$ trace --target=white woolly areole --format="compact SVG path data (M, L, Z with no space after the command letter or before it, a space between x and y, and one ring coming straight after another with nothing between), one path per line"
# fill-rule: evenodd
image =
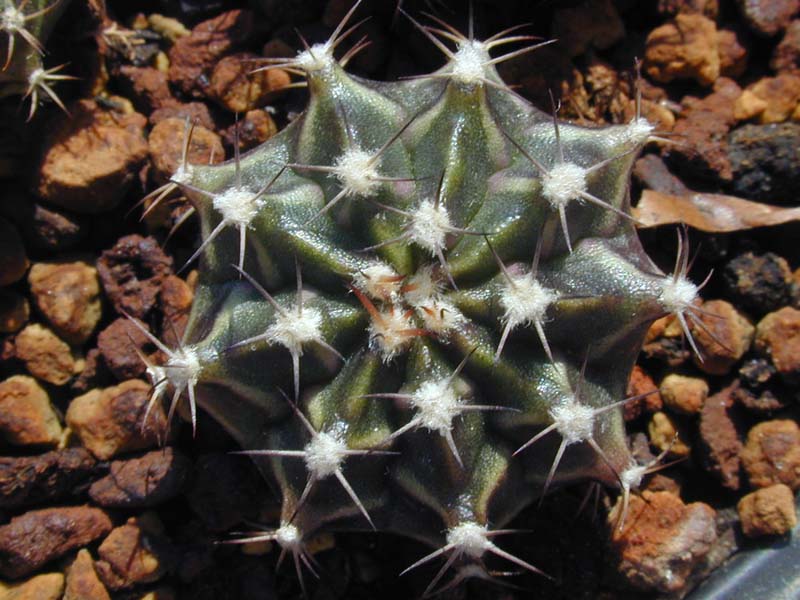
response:
M294 525L290 523L284 523L275 532L275 539L282 548L292 551L298 550L302 545L302 537L298 528Z
M637 489L640 485L644 476L647 472L648 467L645 465L639 465L634 463L620 473L620 478L623 489Z
M632 121L625 130L625 134L628 142L637 145L644 144L653 132L655 128L655 126L645 119L640 117Z
M212 202L215 209L222 214L224 220L240 226L244 226L248 225L256 215L260 207L260 202L254 193L244 188L238 187L232 187L224 192L212 197Z
M474 522L466 522L449 529L446 538L447 544L452 546L458 551L465 554L474 559L479 559L488 549L492 547L492 543L488 538L488 527L480 525Z
M334 161L334 174L348 195L356 194L365 197L373 195L382 182L376 180L379 176L377 169L380 161L374 159L373 155L355 146L348 149Z
M24 13L12 5L8 5L0 14L0 29L9 32L13 32L23 28L26 20Z
M555 209L564 206L573 200L580 199L582 194L587 193L586 170L574 163L563 163L553 166L543 178L542 193Z
M547 309L559 297L558 293L541 285L529 272L528 274L512 278L513 284L507 283L502 291L500 302L505 311L503 320L513 328L522 325L528 325L532 323L542 323L545 318Z
M419 425L428 429L445 433L452 429L452 421L461 411L461 399L456 393L451 383L447 378L439 381L428 381L422 384L411 396L411 403L417 410L421 421Z
M172 175L169 180L178 184L186 184L192 181L193 174L194 170L193 165L187 164L181 164Z
M393 268L384 263L378 262L355 273L353 277L353 284L370 297L376 299L384 301L393 300L400 291L402 283L402 279Z
M35 68L28 76L28 83L30 88L34 88L39 87L45 82L49 79L48 74L43 68Z
M679 313L691 306L697 297L698 293L698 287L686 278L681 276L675 279L671 276L667 276L662 283L663 287L659 299L661 304L668 313Z
M620 145L630 148L645 144L655 129L655 126L642 117L632 119L634 120L624 126L620 126L609 129L608 135L605 139L606 146L611 149L618 149Z
M476 40L461 42L458 49L451 62L451 70L452 78L459 83L467 85L474 85L480 83L482 79L485 79L485 66L491 59L485 48L484 44Z
M305 308L301 315L298 310L291 311L284 313L276 313L275 322L266 330L266 337L271 342L285 346L291 352L302 356L302 345L309 342L322 340L322 334L320 330L322 322L322 315L318 310Z
M403 294L405 300L413 306L417 307L421 305L428 304L434 299L441 295L443 288L442 281L438 278L434 277L434 265L425 265L418 269L413 275L408 278L404 287L405 290Z
M445 338L447 334L461 325L465 320L463 315L451 302L441 299L429 298L416 306L417 313L422 319L426 329L433 331L441 337L439 338Z
M575 398L570 398L550 409L550 415L559 433L567 445L585 441L593 436L595 411L592 407L582 405Z
M391 311L381 312L380 319L372 319L369 327L370 337L370 343L376 346L380 351L386 363L404 350L414 336L407 331L414 328L414 324L404 311L393 307Z
M332 65L334 61L332 49L330 43L321 43L313 45L309 48L298 53L293 63L299 68L309 73L321 71L326 69Z
M434 202L427 200L422 202L416 210L412 212L409 232L410 240L429 252L433 257L445 247L447 232L452 228L448 212L443 205L436 206Z
M345 453L348 449L346 443L326 432L318 432L304 448L306 466L310 474L316 479L321 479L330 476L340 469L343 461L345 457Z
M199 357L196 351L190 347L187 348L174 350L167 360L166 364L161 367L169 382L177 389L185 389L187 386L196 384L202 369Z

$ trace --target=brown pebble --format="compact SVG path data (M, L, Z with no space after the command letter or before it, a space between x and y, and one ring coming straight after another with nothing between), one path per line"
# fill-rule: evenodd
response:
M13 333L22 328L28 321L30 314L30 306L25 296L9 289L0 290L0 334Z
M178 39L169 51L170 68L169 69L169 81L183 93L195 97L203 97L210 86L209 77L212 69L218 59L227 54L238 44L246 40L253 28L253 13L243 10L232 10L200 23L192 29L190 35Z
M784 484L776 484L748 494L739 500L737 508L741 522L743 533L749 537L755 537L788 534L797 524L797 517L794 496L792 490Z
M223 132L224 139L228 146L234 146L238 137L239 148L242 152L255 147L270 138L278 132L277 126L268 112L262 109L255 109L247 112L244 116L238 123L238 136L236 135L237 125L233 124Z
M752 313L763 315L787 305L791 296L792 272L787 261L782 257L770 252L759 254L745 252L735 257L725 265L722 275L727 294L740 307ZM742 143L749 145L759 142L756 140L749 140L746 136ZM737 131L742 132L753 128L742 127Z
M35 576L25 581L19 583L7 584L0 581L0 600L61 600L64 587L64 576L60 573L48 573Z
M136 109L143 114L148 114L157 109L177 105L178 101L171 95L166 74L152 67L140 67L129 65L122 65L119 70L119 77L117 78L122 90L133 103Z
M63 385L70 381L76 370L76 363L69 346L55 335L52 331L36 323L25 327L15 338L15 349L16 357L24 363L28 371L36 378L54 385Z
M717 478L723 487L733 490L738 490L741 484L740 473L741 461L739 456L743 446L733 416L733 395L738 387L734 384L707 399L704 404L700 415L698 444L700 457L705 470Z
M770 358L777 371L789 382L796 382L800 376L800 310L790 307L785 307L765 316L756 326L755 347L762 355Z
M172 272L172 258L165 254L155 238L132 234L119 239L112 248L103 252L97 263L98 272L105 291L116 311L142 319L155 305L159 290L164 278Z
M665 363L670 367L678 367L689 359L690 351L686 346L679 321L672 315L668 315L653 322L647 332L642 350L646 357Z
M766 110L768 106L768 102L755 94L752 90L746 89L736 101L734 108L734 115L737 121L742 121L751 119L758 116Z
M165 119L174 118L179 118L183 123L187 117L191 122L203 127L208 130L213 131L217 128L215 120L206 104L201 102L191 102L158 109L149 115L149 123L154 126Z
M716 540L715 511L708 505L698 502L685 505L680 498L668 492L654 492L644 491L641 496L632 495L626 520L621 531L618 525L623 503L619 501L609 515L609 526L613 528L611 543L617 557L617 572L631 585L642 590L657 590L663 592L677 592L683 589L694 568L702 562Z
M112 461L108 475L94 482L89 489L89 495L98 506L109 508L137 508L154 506L163 503L179 494L188 478L191 462L182 454L169 447L162 450L155 450L135 458Z
M748 410L758 414L770 414L786 407L791 400L786 391L779 388L777 394L770 389L764 389L759 391L755 391L741 385L733 394L735 401Z
M114 321L98 335L98 348L106 366L115 378L120 381L137 378L146 372L146 366L139 353L148 356L156 350L148 337L126 317L120 317ZM137 319L140 326L146 330L150 329L146 325Z
M169 547L163 535L163 527L152 512L139 517L131 518L123 525L114 529L102 543L98 550L98 560L95 565L98 575L110 590L119 590L141 584L155 582L164 576L169 565Z
M746 91L763 101L766 107L757 114L759 122L763 124L778 123L786 121L790 118L800 102L800 75L789 73L781 73L774 77L765 77L748 87Z
M147 148L143 129L146 123L145 117L138 113L122 114L100 108L93 100L81 100L71 108L71 118L60 120L61 124L45 142L43 159L38 171L35 189L40 197L56 205L82 213L101 213L114 208L124 196L130 183L134 181L139 168L147 158Z
M47 392L32 378L24 375L15 375L0 383L0 431L7 442L14 445L45 445L54 446L59 443L62 433L62 427L49 399Z
M108 534L112 528L111 520L103 510L86 506L68 507L49 508L28 512L14 518L6 525L0 527L0 574L10 578L23 577L37 570L49 562Z
M663 402L657 386L653 380L639 365L635 365L630 376L627 388L627 397L631 398L639 396L644 396L634 400L628 401L624 406L624 417L626 421L634 420L644 413L653 413L661 410L663 406Z
M71 249L87 236L89 229L87 219L28 200L30 207L30 214L22 226L22 234L28 246L51 253L59 252Z
M800 18L792 21L787 28L783 38L774 50L770 65L773 70L778 72L787 71L796 71L800 66Z
M276 68L253 71L262 65L254 61L260 57L250 53L240 53L224 57L215 65L211 77L211 85L208 96L232 113L243 113L260 107L275 99L285 92L292 80L286 71Z
M185 126L185 120L173 117L159 121L153 128L148 139L150 156L154 171L155 180L159 183L167 182L177 170L181 163L184 144ZM222 162L225 158L225 153L219 136L215 133L200 125L195 125L192 132L187 154L187 162L191 165L203 165Z
M748 24L755 32L769 36L775 35L787 27L791 19L800 9L800 0L736 0L742 14Z
M15 226L5 219L0 218L0 287L9 285L14 283L23 277L28 268L29 264L23 242L21 237Z
M730 181L733 177L732 165L728 156L726 135L737 122L734 113L735 103L741 93L741 89L732 79L721 77L714 83L713 92L701 98L685 96L682 101L683 110L673 130L674 134L685 142L680 145L667 145L663 152L671 161L689 169L691 173L723 181Z
M93 473L96 461L84 448L68 448L64 450L49 452L36 456L8 457L0 457L0 508L13 508L26 507L43 502L52 502L70 494Z
M183 333L188 322L189 314L194 296L194 292L187 282L174 275L166 278L162 286L160 299L161 309L163 316L161 327L163 337L162 341L170 347L174 347L180 344Z
M708 86L712 85L720 75L720 62L716 24L710 19L699 14L678 14L674 20L655 29L648 35L645 48L644 67L647 75L658 82L667 83L676 79L693 79L701 85Z
M94 388L106 387L114 383L113 377L107 368L100 352L98 348L92 348L86 354L84 360L85 365L83 369L70 385L70 390L78 394L84 393Z
M800 429L793 420L773 420L757 424L748 432L746 444L740 455L751 486L758 488L766 487L780 482L795 490L800 489Z
M707 382L701 378L689 377L677 374L669 374L662 381L659 389L665 406L678 413L690 415L700 412L709 392L709 387Z
M661 452L668 451L671 456L680 457L684 457L690 455L691 449L685 440L688 440L688 434L683 426L663 412L657 412L652 415L648 425L648 432L651 444Z
M707 374L722 375L727 374L749 349L753 339L755 329L748 319L731 304L723 300L711 300L703 303L701 308L704 312L695 316L691 321L690 329L702 357L694 356L693 359L696 366Z
M720 75L725 77L736 78L741 77L747 69L747 61L748 51L741 43L735 31L727 29L720 29L717 33L717 44L720 61Z
M94 562L90 553L87 549L81 549L67 571L65 590L63 600L111 600L108 592L95 571Z
M140 380L131 380L103 390L96 389L72 400L65 415L67 423L88 450L99 459L107 460L120 453L128 451L154 447L166 431L166 415L160 403L156 402L151 410L146 425L142 423L152 390L148 384Z
M97 270L93 266L81 261L59 262L35 263L30 270L28 281L35 304L56 332L66 341L75 345L83 344L92 334L102 315L102 308Z

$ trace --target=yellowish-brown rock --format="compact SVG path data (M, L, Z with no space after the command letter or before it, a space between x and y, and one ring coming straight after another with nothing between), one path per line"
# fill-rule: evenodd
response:
M16 445L45 445L54 446L58 444L62 434L62 427L49 399L47 392L31 377L20 375L15 375L0 383L0 432L8 443Z

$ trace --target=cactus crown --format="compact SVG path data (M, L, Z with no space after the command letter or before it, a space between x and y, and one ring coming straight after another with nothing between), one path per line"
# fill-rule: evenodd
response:
M467 562L456 578L484 573L469 566L490 554L536 573L539 569L502 550L495 540L514 516L552 484L591 478L626 491L637 485L643 472L628 452L620 406L629 373L650 322L671 311L689 317L698 288L687 280L685 244L673 276L664 276L642 252L629 212L628 189L631 164L653 129L639 116L631 124L591 129L563 123L533 107L503 83L494 66L537 46L493 56L498 47L527 39L507 31L481 42L442 23L418 27L446 57L446 65L432 73L389 84L350 76L334 55L356 5L326 43L307 46L295 57L275 62L304 74L309 92L308 109L283 131L252 152L218 166L182 165L171 181L188 195L201 219L200 281L185 338L162 367L151 367L155 401L171 387L173 408L185 392L194 414L196 402L229 430L283 498L281 520L274 531L255 533L255 539L274 539L300 563L312 568L301 541L317 531L371 527L414 537L438 548L408 569L446 555L445 567Z

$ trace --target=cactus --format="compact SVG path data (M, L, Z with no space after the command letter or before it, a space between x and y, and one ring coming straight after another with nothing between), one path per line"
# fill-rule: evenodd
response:
M304 75L310 98L305 112L262 146L219 166L181 164L165 191L180 187L200 217L202 242L190 261L199 260L200 279L188 325L178 348L170 348L151 336L165 356L162 364L146 363L154 386L151 404L171 395L170 413L187 400L193 425L199 406L229 431L282 498L280 522L237 542L271 539L292 556L302 583L302 568L315 569L304 542L317 532L351 529L390 531L421 540L435 549L406 570L440 559L445 563L427 590L432 591L452 566L463 568L456 576L487 575L482 560L489 557L540 574L536 567L502 549L502 537L514 516L554 485L589 479L622 490L624 500L653 465L638 465L627 448L622 412L627 380L649 324L665 314L676 313L687 334L699 288L686 278L688 249L683 239L674 273L665 276L643 252L629 212L629 176L635 158L654 131L640 115L630 124L591 129L564 123L534 107L504 84L494 66L537 47L530 46L497 55L497 48L531 39L510 29L481 42L441 22L417 26L446 57L446 65L433 73L386 84L350 76L343 67L360 45L339 60L334 57L357 3L326 43L308 46L295 57L270 63Z
M18 95L30 100L28 120L32 119L41 100L46 96L67 113L66 107L53 88L53 82L76 79L61 72L65 65L45 69L43 59L45 52L44 45L57 21L69 4L69 0L1 0L0 5L0 30L6 37L5 57L0 75L0 98Z

